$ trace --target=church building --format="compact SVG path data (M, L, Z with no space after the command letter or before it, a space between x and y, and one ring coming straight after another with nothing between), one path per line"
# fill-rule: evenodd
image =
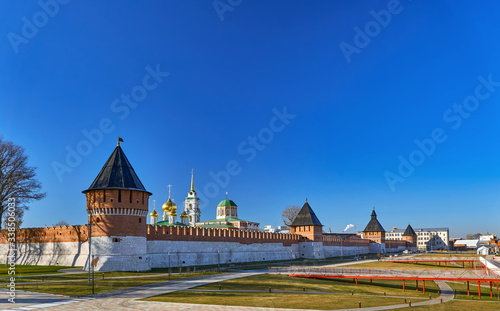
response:
M233 229L248 230L259 230L259 223L247 221L238 218L237 204L232 200L228 199L226 193L226 199L222 200L217 206L217 214L216 219L214 219L196 223L196 227L207 228Z

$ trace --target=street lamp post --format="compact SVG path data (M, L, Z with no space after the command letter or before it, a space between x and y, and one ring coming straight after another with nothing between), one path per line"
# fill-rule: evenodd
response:
M171 267L170 254L172 253L168 252L168 256L169 268L169 272L168 279L170 282L171 276Z
M90 277L91 273L90 268L92 263L91 260L91 225L92 227L91 221L91 217L89 213L89 222L88 227L89 225L88 236L88 242L89 248L88 253L88 285L90 285Z
M220 250L217 251L218 255L218 273L220 273Z
M94 259L94 255L92 255L92 260L91 264L92 270L92 295L94 295L94 283L95 285L94 276L94 268L93 263Z
M341 261L343 258L343 244L344 238L341 238Z

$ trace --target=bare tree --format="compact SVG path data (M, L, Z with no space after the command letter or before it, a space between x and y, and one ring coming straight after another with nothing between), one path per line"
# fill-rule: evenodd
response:
M474 234L467 234L466 239L471 240L479 239L479 238L481 235L481 233L478 233Z
M54 227L61 226L59 227L65 226L69 226L69 224L65 221L64 220L57 222L54 226Z
M29 210L28 204L33 200L39 200L45 197L46 193L40 192L41 188L41 184L36 178L35 167L28 166L28 156L24 154L24 148L9 141L5 141L0 135L0 219L6 222L8 214L6 212L8 208L9 199L14 197L16 210L16 223L18 227L21 225L24 211ZM2 227L2 221L0 221L0 230Z
M283 222L286 226L290 226L295 218L298 214L300 210L300 207L296 205L291 205L293 206L287 206L283 212L282 213L282 218Z

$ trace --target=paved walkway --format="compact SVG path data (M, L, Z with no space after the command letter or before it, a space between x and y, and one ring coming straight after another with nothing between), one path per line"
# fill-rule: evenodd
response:
M51 310L69 310L73 311L84 310L125 310L130 308L141 310L158 310L158 305L151 308L144 305L150 303L135 300L186 289L216 282L220 282L232 279L250 276L265 273L265 271L249 271L243 272L227 273L173 281L108 292L80 298L72 298L64 296L22 291L16 291L16 304L9 303L6 298L0 300L0 310L32 310L48 308ZM2 298L8 296L8 290L1 289Z
M191 288L207 284L225 281L232 279L251 276L265 273L267 271L243 271L173 281L120 290L79 298L72 298L65 296L20 291L16 291L16 304L7 303L6 299L0 299L0 310L33 310L50 308L50 310L61 311L113 310L117 311L128 310L136 310L147 311L151 310L190 311L213 310L236 311L246 310L261 311L308 311L303 309L286 309L232 306L209 305L143 301L137 300L158 295ZM429 305L441 303L441 298L443 303L453 299L453 290L445 282L437 281L442 296L429 300L421 301L412 303L412 306ZM387 310L408 307L407 303L397 305L383 306L368 308L362 308L359 310ZM0 288L0 292L4 298L8 292ZM351 262L338 265L353 264Z

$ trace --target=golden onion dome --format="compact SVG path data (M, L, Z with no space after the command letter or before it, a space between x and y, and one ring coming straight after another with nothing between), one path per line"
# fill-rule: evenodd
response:
M155 210L154 208L153 210L150 214L151 217L158 217L159 215Z
M186 212L187 211L183 211L180 216L182 218L188 218L188 216Z
M175 204L176 203L172 203L174 202L169 198L167 202L164 203L162 207L163 211L168 212L172 210L172 208Z

